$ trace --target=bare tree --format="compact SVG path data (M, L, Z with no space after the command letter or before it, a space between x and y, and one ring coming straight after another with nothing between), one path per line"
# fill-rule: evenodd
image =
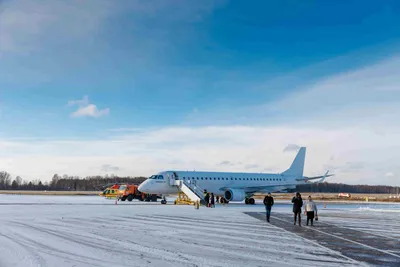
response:
M0 189L6 189L10 187L12 178L11 179L11 175L7 172L3 171L1 172L0 173Z
M21 186L22 184L22 178L19 176L18 175L15 179L15 181L17 185L17 186Z

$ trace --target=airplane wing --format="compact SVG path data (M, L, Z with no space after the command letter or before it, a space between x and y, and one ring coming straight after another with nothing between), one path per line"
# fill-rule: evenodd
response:
M246 193L253 193L267 191L274 191L275 186L259 186L257 187L245 187L244 190Z
M220 188L220 190L225 191L225 190L234 189L243 190L245 193L250 194L266 192L276 192L284 190L288 189L287 188L287 186L283 185L273 185L269 186L259 186L243 187L237 188L231 187L227 188L229 187Z
M242 190L246 193L253 193L265 191L274 191L275 186L257 186L253 187L224 187L219 189L220 191L224 191L232 189Z
M298 181L306 181L318 179L322 179L318 182L323 182L327 177L334 176L334 174L332 174L328 175L329 170L324 174L326 175L320 176L308 177L304 176L303 178L299 178L295 180Z
M235 189L244 190L245 192L250 194L260 192L273 192L277 191L286 190L288 187L288 185L268 185L264 186L260 186L240 187L241 188L235 187L224 187L219 190L223 191L231 189ZM306 181L318 179L321 179L318 183L324 182L325 178L335 175L334 174L330 174L328 175L329 170L322 176L308 177L304 176L301 178L296 179L296 181Z

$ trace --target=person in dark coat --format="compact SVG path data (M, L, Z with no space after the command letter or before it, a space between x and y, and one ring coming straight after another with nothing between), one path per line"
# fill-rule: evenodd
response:
M215 208L215 198L213 193L211 193L210 202L210 206L211 208Z
M266 218L267 222L270 222L270 219L271 209L274 204L274 200L273 197L272 197L270 192L269 191L267 197L266 195L263 202L265 206L266 210Z
M301 197L300 193L297 192L295 197L293 197L292 201L293 205L294 221L294 225L296 225L296 220L298 216L298 222L300 227L301 225L301 209L303 205L303 201Z
M208 207L209 207L210 194L207 192L206 191L204 198L205 206Z

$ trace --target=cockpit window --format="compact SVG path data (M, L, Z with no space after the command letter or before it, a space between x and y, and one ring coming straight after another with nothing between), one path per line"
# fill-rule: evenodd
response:
M163 180L164 179L162 175L158 175L158 178L157 179Z
M157 175L151 175L153 176L149 177L149 179L157 179Z

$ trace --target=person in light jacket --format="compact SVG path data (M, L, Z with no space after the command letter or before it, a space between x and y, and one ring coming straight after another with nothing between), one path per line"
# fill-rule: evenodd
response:
M317 211L317 207L315 203L312 199L311 196L309 196L307 202L306 200L305 208L305 212L307 216L307 221L306 225L308 226L310 220L311 222L311 226L313 226L313 223L314 217L318 218Z

